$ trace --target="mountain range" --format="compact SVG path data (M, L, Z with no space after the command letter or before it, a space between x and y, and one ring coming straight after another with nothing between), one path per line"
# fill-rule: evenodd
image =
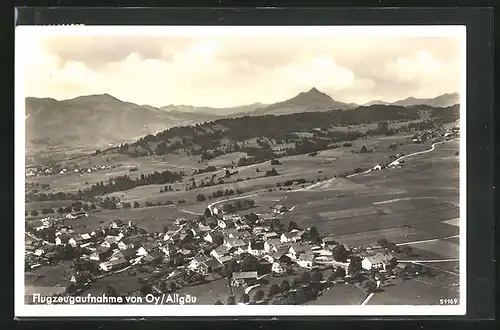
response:
M380 100L375 100L367 103L364 105L372 105L376 104L389 105L412 106L417 105L426 105L436 107L446 107L454 105L460 103L460 97L459 93L446 93L433 98L420 98L410 97L400 100L393 102L387 102Z
M148 105L140 105L122 101L108 94L82 96L71 99L59 101L51 98L38 98L30 97L26 98L25 120L26 128L26 140L28 149L41 149L49 147L91 147L95 148L132 141L142 136L165 130L171 127L195 124L222 118L232 118L246 116L281 115L308 112L322 112L332 110L347 110L357 108L357 104L340 102L314 88L306 92L302 92L287 100L268 105L259 103L234 107L220 108L169 105L161 107L155 107ZM445 107L459 102L459 94L445 94L429 99L417 99L412 97L399 101L391 103L380 101L373 101L368 104L387 104L405 106L425 104L436 107Z

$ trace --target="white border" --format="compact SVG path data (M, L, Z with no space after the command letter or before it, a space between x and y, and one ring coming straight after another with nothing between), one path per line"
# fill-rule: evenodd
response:
M402 315L465 315L466 309L466 142L466 26L443 26L427 25L423 26L259 26L252 27L240 26L227 27L223 26L17 26L15 32L15 195L15 249L14 253L15 261L15 317L64 317L93 316L97 317L198 316L379 316ZM165 305L161 306L147 305L133 306L133 313L129 305L74 305L24 305L24 208L25 154L25 116L24 112L25 102L25 61L29 59L31 37L60 36L324 36L389 36L412 37L446 37L459 36L462 40L462 80L460 98L460 230L459 252L460 260L460 304L455 306L367 305L331 306L327 305L315 306L310 305L294 306L269 306L249 305L245 306L213 305Z

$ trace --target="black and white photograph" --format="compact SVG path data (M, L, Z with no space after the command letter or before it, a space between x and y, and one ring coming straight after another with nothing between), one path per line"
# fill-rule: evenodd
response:
M465 91L466 53L465 26L108 26L20 26L16 28L15 172L15 304L17 316L151 316L340 315L465 315L465 244Z

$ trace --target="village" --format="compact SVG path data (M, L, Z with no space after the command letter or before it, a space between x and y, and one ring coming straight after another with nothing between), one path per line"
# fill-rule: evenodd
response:
M149 233L130 222L115 220L87 233L76 233L72 228L71 217L41 219L28 228L26 233L31 242L27 243L25 269L29 272L39 267L55 266L65 261L72 261L66 281L69 285L57 294L64 295L79 295L101 279L118 273L127 272L128 276L146 275L125 293L110 289L113 295L137 295L173 293L182 288L225 278L231 295L226 304L242 303L277 304L301 304L314 299L339 282L357 286L368 294L376 291L386 281L392 278L405 279L423 273L422 266L406 262L398 262L398 255L411 256L411 248L401 249L395 244L382 239L369 248L344 246L328 236L322 236L314 227L301 229L292 221L285 225L280 222L281 216L288 211L285 206L278 204L264 214L249 213L244 215L227 212L234 209L229 202L220 208L209 206L203 215L193 219L178 218L162 232ZM255 293L253 301L248 294L253 288ZM220 299L213 303L224 304ZM253 201L249 200L247 205L253 205ZM264 291L264 287L268 288L267 296Z

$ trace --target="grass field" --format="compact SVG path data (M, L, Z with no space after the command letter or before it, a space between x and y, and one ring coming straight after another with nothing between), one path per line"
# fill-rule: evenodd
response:
M459 294L457 290L434 284L431 282L424 279L416 278L418 279L406 280L389 287L385 286L383 292L376 293L369 303L369 305L439 305L439 299L459 298Z
M350 284L338 284L330 288L315 300L306 303L306 305L359 305L366 297L366 293Z

